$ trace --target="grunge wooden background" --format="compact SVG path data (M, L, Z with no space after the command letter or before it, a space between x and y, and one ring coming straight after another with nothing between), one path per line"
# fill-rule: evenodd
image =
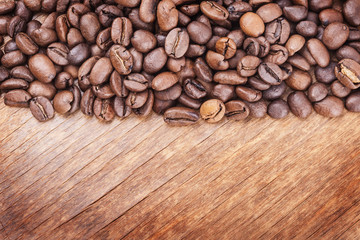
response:
M290 116L283 120L263 119L250 119L243 122L224 121L213 125L202 123L189 127L176 128L167 126L160 117L154 114L146 119L131 117L125 120L117 119L109 124L100 123L94 118L88 118L79 113L69 117L56 116L51 122L39 123L33 118L29 110L6 107L0 99L0 239L288 239L292 238L301 239L360 239L360 139L359 114L347 113L336 119L328 119L313 113L306 121Z

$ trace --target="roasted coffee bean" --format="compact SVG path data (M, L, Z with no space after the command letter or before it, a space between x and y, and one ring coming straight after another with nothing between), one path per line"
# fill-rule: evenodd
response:
M316 82L309 87L308 92L308 97L311 102L317 102L322 100L328 95L328 91L327 86L323 83Z
M355 49L352 47L345 45L343 46L337 50L335 55L338 60L347 59L345 58L351 59L357 62L360 62L360 52L359 52Z
M62 72L58 74L55 79L54 84L57 89L66 89L72 86L74 82L74 80L72 76L67 72Z
M58 37L61 42L67 42L67 35L69 31L70 27L70 24L68 20L66 15L64 14L59 16L58 16L56 20L56 28L55 26L56 32Z
M280 119L284 118L288 115L290 110L288 105L285 101L281 99L277 99L277 100L272 101L268 106L267 112L269 116L275 119Z
M236 85L241 85L246 83L248 78L240 76L236 70L228 70L226 71L220 71L215 74L213 80L214 78L214 81L221 84Z
M156 11L158 0L142 0L140 5L139 12L139 16L142 21L146 23L151 23L155 21L156 17Z
M288 58L287 63L291 64L292 66L304 71L309 71L311 68L310 64L307 61L304 57L298 54L296 54Z
M32 82L34 80L34 76L33 76L28 68L24 66L19 66L12 68L10 72L10 75L15 78L19 78L24 80L28 82ZM0 70L0 82L2 78L1 75L1 68Z
M42 46L40 47L45 47L52 43L57 41L57 36L56 32L52 29L47 28L43 27L39 27L41 28L36 29L31 33L31 37L37 45Z
M119 96L115 97L113 104L114 111L117 116L121 118L124 118L130 115L132 111L130 107L125 104L126 98L118 97Z
M351 89L343 85L340 81L336 80L330 86L331 91L334 96L338 97L343 98L349 95L351 91Z
M170 125L173 126L185 126L195 124L200 118L200 116L198 112L190 108L180 107L173 107L166 110L163 117L165 122Z
M175 4L170 0L163 0L161 1L160 1L157 7L157 21L161 30L164 31L169 31L177 26L178 22L178 11L176 8Z
M166 65L167 59L167 55L163 47L158 47L160 48L157 48L148 53L144 58L143 65L143 70L147 72L148 73L153 74L159 71Z
M342 59L335 67L335 74L338 80L347 87L351 89L355 89L359 87L360 85L360 64L357 62L351 59Z
M205 24L201 22L197 21L192 21L187 27L187 31L191 40L197 44L205 44L209 41L212 36L212 33L211 28L210 28Z
M74 28L70 28L68 33L67 36L67 43L70 49L71 48L75 48L76 46L80 46L82 47L86 45L79 45L80 43L84 43L85 41L81 33L78 29ZM86 50L85 48L84 50Z
M61 114L65 114L65 113L69 112L72 106L72 102L74 101L74 96L72 92L67 90L65 90L58 92L55 96L53 102L55 111Z
M228 119L238 121L246 119L249 115L250 114L250 110L248 106L242 101L238 100L234 100L226 103L225 106L226 110L225 115Z
M322 10L319 14L319 19L322 24L322 25L327 26L332 23L337 22L343 22L343 18L342 13L334 9L329 8Z
M83 4L79 3L75 3L68 8L67 13L67 17L72 26L73 26L79 29L80 27L80 21L82 16L90 11L90 9L86 6Z
M180 7L180 11L187 15L188 16L194 16L200 11L200 7L199 4L187 4L189 5L184 5Z
M294 35L292 35L288 40L285 46L288 51L290 57L291 56L292 56L297 52L304 46L306 40L305 39L303 36L296 34Z
M254 77L250 77L248 80L249 85L253 88L257 90L263 91L268 89L272 86L270 84L266 83L263 81L257 76L252 76Z
M0 2L0 14L2 15L8 13L10 13L15 8L16 4L17 3L13 0L5 0Z
M50 101L54 97L56 93L56 89L53 84L49 83L44 83L37 80L36 80L32 82L31 82L28 89L26 90L32 95L30 96L35 97L42 96L48 98Z
M325 29L323 34L322 41L326 46L328 49L332 50L337 49L343 45L347 40L349 36L349 28L346 24L338 22L336 22L328 25Z
M262 58L263 57L267 56L270 51L270 44L265 37L261 36L256 39L258 41L260 49L258 55L258 57Z
M29 87L29 83L26 81L22 79L12 78L8 78L10 79L4 80L4 81L0 83L0 90L6 90L23 89L27 89Z
M359 13L360 9L360 2L357 0L349 0L345 2L343 6L343 14L345 18L351 25L355 26L359 26L360 24L360 17L358 13Z
M233 40L237 48L240 48L242 46L243 42L245 39L245 34L241 31L243 30L237 29L239 30L234 30L228 33L227 37Z
M0 82L1 82L9 78L10 77L10 73L8 69L2 66L0 66ZM16 77L18 76L13 76Z
M242 50L237 50L235 54L235 56L228 60L230 70L231 69L236 69L237 67L237 65L241 58L242 58L247 54Z
M285 17L289 20L293 22L298 22L306 18L308 13L308 9L304 6L298 5L294 5L292 6L287 6L283 8L283 13Z
M19 50L19 49L15 41L14 40L10 40L6 42L3 47L4 52L7 53L14 51Z
M314 106L315 111L319 114L323 116L332 118L335 117L342 115L344 108L344 104L342 100L341 99L334 96L327 96L326 98L321 101L315 103Z
M69 51L68 58L69 63L73 65L79 65L83 63L84 61L90 57L90 50L88 45L84 43L80 43L74 47Z
M111 37L114 43L117 44L127 47L130 43L130 40L133 33L132 23L129 19L125 17L120 17L122 18L117 18L113 21L111 29Z
M108 50L113 44L113 42L111 38L111 28L107 28L101 31L100 31L96 38L96 45L100 48L98 49L104 50ZM94 55L93 53L92 55Z
M214 1L202 1L200 5L200 8L203 14L207 16L209 18L213 20L222 21L227 19L229 15L229 12L223 6L219 4Z
M159 74L152 80L152 88L157 91L162 91L169 88L174 85L178 82L178 78L174 73L168 72L164 72Z
M207 82L211 82L213 77L213 75L212 71L203 58L197 58L194 65L194 70L197 77L201 80Z
M80 108L83 113L88 116L93 116L94 112L93 111L94 101L96 97L92 90L91 89L87 89L84 93L81 99Z
M1 57L1 63L4 67L9 68L13 68L13 67L25 64L26 60L26 56L19 50L17 50L15 51L9 52L5 54Z
M36 78L42 82L47 83L51 82L55 77L56 75L56 70L54 65L52 62L46 55L42 54L36 54L30 58L28 64L29 64L29 68L31 72Z
M54 110L53 106L50 101L46 98L41 96L33 98L30 101L30 110L33 115L38 121L42 122L47 121L53 118L54 116Z
M236 94L239 98L248 102L254 102L259 101L262 97L262 92L254 89L243 86L237 86L235 90Z
M226 37L222 37L216 42L216 46L215 47L217 52L221 54L226 58L224 59L229 59L235 55L236 51L236 45L234 41L230 38Z
M281 68L277 65L273 63L268 62L264 62L260 64L258 68L258 73L261 79L265 82L271 85L278 85L282 82L283 76Z
M327 84L328 84L336 80L335 71L335 66L338 64L335 62L331 62L327 67L323 68L319 66L318 65L315 69L315 74L317 81Z
M123 15L123 11L122 13L121 9L114 5L100 5L96 10L95 12L98 14L99 18L99 22L105 27L110 27L112 23L117 17L122 17ZM127 1L130 2L132 1Z
M129 51L127 49L120 45L115 45L110 48L110 59L113 66L120 74L125 75L129 74L132 70L133 66L133 58Z
M262 97L267 100L274 100L279 98L283 96L287 88L287 84L286 86L285 82L281 82L281 84L279 85L274 85L272 86L266 90L262 92Z
M250 110L250 116L256 118L261 118L265 117L265 116L267 112L267 105L265 101L263 100L258 101L253 103L247 102L246 103Z
M155 48L156 46L157 41L156 38L153 33L149 32L150 31L140 29L140 30L135 31L131 39L131 42L134 48L138 51L142 53L146 53Z
M38 52L39 49L36 43L25 33L18 33L15 38L16 44L19 49L26 55L32 55Z
M13 16L9 21L7 25L7 31L8 35L12 38L14 38L18 33L23 32L26 30L26 21L22 18L19 16Z
M142 107L134 109L132 109L135 115L145 117L151 114L152 109L154 104L155 99L154 94L152 90L149 90L148 98L147 99L145 103Z
M105 84L98 85L94 85L92 86L92 90L96 96L97 97L101 99L107 99L111 98L116 95L115 94L112 90L109 84L103 83Z
M223 55L209 50L206 55L205 57L206 61L210 68L211 68L215 70L226 70L229 68L229 64L228 61L226 61L224 56Z
M91 71L89 80L92 85L99 85L105 82L107 82L110 76L113 71L113 68L110 59L106 57L102 57L104 58L100 58L94 65Z
M235 1L230 4L227 9L229 13L229 15L228 19L232 21L237 21L243 14L247 12L251 12L253 9L251 5L249 3L240 1Z
M244 57L238 62L237 68L237 72L238 72L240 76L245 77L254 76L257 71L258 66L260 65L261 61L258 57L248 55Z
M204 119L206 122L211 123L215 123L221 121L225 114L226 108L225 110L225 106L223 102L217 99L211 99L206 101L201 105L200 110L200 114L203 120Z
M149 81L146 79L144 75L137 73L134 73L127 75L124 80L124 86L129 90L135 92L141 92L147 89Z
M255 38L249 37L250 38L246 38L243 44L243 48L244 50L247 54L248 55L258 56L260 53L260 45L259 41Z
M223 102L226 102L234 98L235 96L235 86L224 84L216 84L212 90L211 95L211 96L220 100Z
M175 58L180 58L184 56L188 49L190 40L189 36L186 30L185 29L177 28L173 28L168 34L165 41L165 51L168 56Z
M61 43L51 43L47 48L47 54L50 59L56 64L61 66L65 66L69 64L68 58L69 50L67 46L65 44Z
M287 49L283 46L279 45L272 45L270 48L269 54L265 57L264 61L274 63L278 65L281 65L285 63L288 58L289 54Z
M311 103L307 97L304 92L300 91L297 91L290 93L287 99L288 104L291 111L294 115L300 118L307 118L312 112L312 107Z
M330 56L328 51L325 46L320 40L314 38L307 41L306 45L311 55L315 60L317 64L321 67L326 67L330 62Z
M185 80L184 79L183 86L184 92L189 96L194 99L199 99L204 97L208 94L204 85L198 81L190 78L189 78Z
M347 109L348 110L352 112L360 112L360 92L354 92L347 97L345 105Z
M125 87L123 78L117 71L113 71L110 77L110 86L112 90L118 97L122 97L123 98L128 96L129 90Z
M178 102L186 107L188 107L194 109L199 109L201 105L201 102L199 100L191 98L187 94L183 93L182 93L177 100L178 100Z
M248 12L241 16L240 21L240 26L242 31L247 35L251 37L257 37L263 34L265 30L265 26L263 21L260 16L255 13L251 12Z
M175 100L179 98L182 92L182 89L180 84L176 84L171 87L165 90L161 91L155 91L155 97L158 99L165 101L171 100Z
M94 115L95 115L97 119L102 120L100 121L108 122L113 120L115 116L115 112L113 107L113 103L111 99L103 99L97 98L94 100L93 109Z
M31 98L31 95L27 92L24 90L16 89L18 90L13 90L6 93L4 97L4 101L5 105L13 107L25 107L23 108L29 107L29 102Z
M312 79L311 78L310 74L307 72L296 69L295 68L292 74L289 78L285 80L287 85L291 88L295 90L306 90L311 84Z
M315 22L306 20L304 21L300 21L296 26L296 32L301 35L301 36L310 38L311 37L315 37L318 33L318 27Z
M283 18L279 18L275 20L268 24L267 24L265 32L265 37L269 42L271 44L285 44L289 37L290 33L290 25L288 21Z
M179 72L184 66L185 68L185 61L186 63L185 57L182 57L177 59L173 58L168 58L167 60L166 67L171 71L175 73Z
M135 108L139 108L143 106L145 104L148 97L149 90L146 90L142 92L130 92L128 96L127 95L126 104L129 106L133 109Z
M171 100L165 101L155 98L154 101L153 107L153 111L158 114L164 114L165 111L170 108L175 106L176 102L176 101Z
M256 11L256 14L260 16L265 24L272 21L278 18L282 15L282 11L279 5L275 3L271 3L263 5Z

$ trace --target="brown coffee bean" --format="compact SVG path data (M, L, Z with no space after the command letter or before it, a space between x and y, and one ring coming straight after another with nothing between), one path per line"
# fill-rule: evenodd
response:
M151 23L155 21L156 17L156 10L158 2L158 0L142 0L140 5L139 12L139 16L142 21L146 23Z
M42 82L47 83L51 82L55 77L56 75L56 70L54 65L52 62L46 55L42 54L36 54L30 58L28 64L29 64L29 68L31 72L36 78Z
M250 110L248 106L242 101L238 100L234 100L226 103L225 106L226 110L225 115L228 119L238 121L246 119L249 115L250 114Z
M287 85L283 82L279 85L274 85L269 88L266 90L262 92L262 98L268 100L274 100L282 97L287 89Z
M327 26L332 23L337 22L343 22L343 18L342 13L334 9L330 8L322 10L319 14L319 19L322 24L322 25Z
M314 38L309 40L308 40L306 45L311 55L315 60L317 64L321 67L326 67L330 62L330 56L328 51L324 45L320 40Z
M343 98L349 95L351 91L351 89L343 85L340 81L336 80L330 86L331 91L334 96L341 98Z
M327 86L323 83L316 82L309 87L308 92L308 97L311 102L317 102L322 100L328 95L328 91Z
M34 80L34 76L33 76L28 68L24 66L19 66L12 68L10 72L10 75L15 78L19 78L24 80L28 82L32 82ZM0 70L0 82L2 78L1 75L1 68Z
M285 46L287 49L289 53L289 56L292 56L297 52L304 46L305 42L305 38L303 36L296 34L294 35L292 35L288 40Z
M211 123L215 123L221 121L225 114L226 108L225 110L225 106L223 102L217 99L210 99L203 103L200 108L200 114L203 120L204 119L206 122Z
M106 57L102 57L104 58L100 58L94 65L91 71L89 80L92 85L99 85L105 82L107 82L110 76L113 71L113 68L110 59Z
M5 105L13 107L29 107L29 102L31 98L31 95L27 92L24 90L16 89L18 90L13 90L6 93L4 97L4 101Z
M113 44L113 42L111 38L111 29L110 27L105 29L101 31L100 31L96 38L96 45L100 48L98 49L104 50L108 50ZM94 55L93 53L92 55Z
M79 29L80 27L80 20L83 15L91 11L90 10L86 5L79 3L75 3L68 8L67 13L67 17L72 26Z
M264 23L267 23L272 21L278 18L282 15L282 11L279 5L275 3L270 3L268 4L262 5L256 12L256 14L260 16Z
M335 67L335 74L338 80L347 87L351 89L355 89L359 87L360 85L360 64L357 62L351 59L342 59Z
M297 117L305 119L306 118L312 113L312 107L311 103L308 99L304 92L298 91L297 91L290 93L287 99L288 104L291 111Z
M70 64L75 65L81 65L84 61L90 57L90 50L88 45L84 43L80 43L71 49L68 55L68 60Z
M142 30L141 29L136 31L135 31L131 39L131 42L134 48L138 51L142 53L146 53L155 48L156 46L157 41L153 33L149 32L150 31Z
M15 41L10 39L8 41L4 41L4 45L2 45L3 50L6 54L7 53L14 51L19 50L19 49Z
M157 10L157 21L161 30L164 31L169 31L177 26L178 22L178 11L176 8L175 4L170 0L163 0L158 3Z
M126 98L118 97L119 96L115 97L113 105L114 111L117 116L121 118L124 118L130 115L132 111L130 107L125 104Z
M278 65L281 65L285 63L288 58L289 54L287 49L283 46L279 45L272 45L270 49L269 54L265 57L264 61L274 63Z
M143 70L150 74L153 74L158 72L166 65L167 59L168 58L166 53L163 47L158 47L160 48L157 48L148 53L144 58L143 65Z
M183 83L183 89L185 93L189 96L194 99L200 99L206 96L207 94L207 90L204 85L200 82L196 80L189 78L187 79L185 79Z
M79 45L80 43L84 43L85 41L85 40L82 35L80 31L81 30L79 30L75 28L70 28L68 33L67 35L67 39L68 47L71 48L75 48L77 46L85 46L83 45Z
M235 56L228 60L229 64L229 68L232 69L236 69L237 65L241 58L242 58L246 55L245 51L241 50L237 50L235 54Z
M94 114L96 117L98 119L105 122L108 122L113 120L115 116L115 112L113 106L113 101L110 99L104 99L96 98L93 105L93 110Z
M304 71L309 71L311 68L310 64L307 61L304 57L298 54L296 54L288 58L287 63L288 63L297 68Z
M201 80L207 82L211 82L213 77L213 75L212 71L203 58L197 58L195 62L194 69L196 76Z
M307 38L314 37L318 34L318 27L316 23L312 21L304 20L305 21L301 21L296 25L296 29L297 33L304 37L309 37Z
M283 76L281 68L277 65L273 63L268 62L264 62L260 64L258 68L258 73L261 79L265 82L271 85L278 85L282 82Z
M81 99L80 108L83 113L88 116L93 116L94 113L93 112L94 101L96 97L92 90L91 89L87 89L84 93Z
M54 109L51 103L47 98L40 96L38 97L32 98L30 101L30 108L31 112L36 119L41 122L47 121L53 118L54 116Z
M236 70L228 70L226 71L220 71L215 74L213 79L214 79L215 82L222 84L237 85L241 85L246 83L248 78L240 76Z
M150 115L154 104L155 99L154 94L152 90L149 90L148 98L143 106L139 108L133 109L134 114L138 116L145 117Z
M199 109L201 105L201 102L199 100L195 99L194 99L190 97L186 94L182 93L178 99L178 102L186 107L188 107L194 109Z
M165 52L166 52L168 56L175 58L180 58L184 56L188 49L190 40L189 36L186 30L181 28L173 28L168 34L165 41Z
M162 91L168 88L169 88L178 82L178 78L174 73L168 72L164 72L159 74L152 80L152 88L157 91Z
M54 84L57 89L66 89L72 86L74 82L74 80L70 73L66 72L62 72L58 74L55 79Z
M194 124L198 121L200 117L198 112L190 108L180 107L174 107L167 109L164 113L164 114L163 118L166 123L172 126L186 126Z
M232 1L229 5L227 9L229 13L229 15L228 19L232 21L238 21L239 19L244 13L253 11L253 9L251 5L247 2L237 1Z
M182 89L180 84L176 84L171 87L165 90L161 91L155 91L155 93L154 93L156 98L164 101L173 100L175 100L179 98L182 92Z
M147 89L149 81L146 79L144 75L137 73L133 73L126 76L123 83L126 88L131 91L136 92L141 92Z
M250 116L256 118L261 118L265 117L265 116L267 112L267 105L265 101L263 100L258 101L253 103L247 102L246 103L250 110Z
M132 72L135 73L141 72L141 71L143 67L143 54L139 52L134 48L129 49L129 51L133 58L133 67Z
M118 97L122 97L123 98L128 96L129 90L125 87L124 82L124 80L120 74L115 70L111 75L110 78L110 86L112 90Z
M7 31L8 35L12 38L14 38L18 33L23 32L26 30L26 21L22 18L19 16L13 16L8 22L7 27Z
M263 21L260 16L255 13L251 12L248 12L241 16L240 21L240 27L243 32L247 35L251 37L257 37L263 34L265 30L265 26Z
M67 90L65 90L58 92L55 96L53 102L55 111L61 114L64 114L69 112L72 106L72 103L74 99L74 96L72 92Z
M113 21L118 17L122 17L123 15L123 13L121 9L114 5L107 5L103 4L105 5L100 5L96 10L95 12L98 14L99 18L99 22L100 22L102 26L106 27L110 27Z
M311 78L310 74L307 72L296 69L295 68L292 74L289 78L285 80L287 85L291 88L295 90L300 90L298 91L306 90L311 84L312 79Z
M211 96L220 100L223 102L226 102L234 98L235 96L235 86L224 84L216 84L212 90L211 95Z
M26 90L32 95L30 96L35 97L42 96L48 98L50 101L54 97L56 93L56 89L53 84L49 83L44 83L37 80L36 80L32 82L31 82L28 89Z
M150 91L146 90L142 92L130 92L127 98L126 99L126 105L130 106L132 109L137 108L139 108L143 106L146 102L148 97L149 92Z
M322 41L328 48L328 49L333 50L337 49L343 45L347 40L349 35L349 27L345 24L339 22L335 22L328 25L325 29L323 34Z
M268 24L267 24L265 32L265 37L269 42L271 44L285 44L289 37L290 33L290 25L288 21L284 18L279 18L275 20Z
M251 87L257 90L263 91L268 89L272 86L271 85L267 83L262 80L257 76L252 76L254 77L250 77L247 82L248 82Z
M29 87L29 83L26 81L22 79L12 78L10 78L6 80L2 82L1 82L0 86L0 90L6 90L23 89L27 89Z
M109 84L105 83L100 85L95 85L91 88L94 93L96 96L97 97L101 99L107 99L111 98L116 95L115 94L112 90Z
M182 57L177 59L173 58L168 58L167 60L166 67L171 71L175 73L179 72L184 66L185 68L185 57Z
M355 48L345 45L343 46L337 50L335 55L338 60L347 59L345 58L351 59L357 62L360 62L360 52L358 52Z
M19 50L16 50L16 51L9 52L5 54L1 57L1 63L4 67L8 68L12 68L17 66L25 64L26 60L26 56Z
M288 115L290 110L288 105L285 101L281 99L277 99L277 100L272 101L268 106L267 112L269 116L275 119L280 119L284 118Z
M245 77L254 76L257 71L258 66L260 65L261 61L258 57L248 55L248 56L243 57L238 63L237 68L237 72L238 72L240 76Z
M56 32L52 29L47 28L43 27L39 27L41 28L36 29L31 33L31 37L34 41L37 44L42 47L45 47L52 43L57 41L57 36Z
M317 102L314 104L314 108L317 113L323 116L332 118L335 117L342 115L344 108L344 104L342 100L341 99L334 96L327 96L326 98L319 102Z
M127 75L128 74L132 71L133 65L133 58L129 51L127 49L120 45L113 45L110 49L110 59L113 66L116 70L118 72L123 75Z
M335 71L335 66L338 64L335 62L330 62L330 63L327 67L323 68L319 66L318 65L315 69L315 74L317 81L327 84L328 84L336 80Z
M186 4L188 5L184 5L180 7L180 11L187 15L188 16L194 16L200 11L200 7L199 4Z
M53 43L48 46L47 50L47 54L50 59L56 64L61 66L65 66L69 64L68 58L69 50L67 46L65 44L56 42L58 43Z
M224 59L229 59L235 55L236 51L236 45L234 41L230 38L226 37L221 37L216 43L216 47L215 45L216 51L216 52L221 54L226 58Z
M283 8L283 13L285 17L289 20L293 22L298 22L306 18L308 13L308 9L304 6L298 5L294 5L292 6L287 6Z
M16 44L19 49L26 55L32 55L38 52L39 49L35 42L25 33L18 33L15 38Z
M61 42L67 42L67 35L69 31L70 27L70 24L67 18L66 14L64 14L59 16L58 16L56 20L56 28L55 26L56 32L58 37Z
M254 89L242 86L237 86L235 90L236 92L236 94L239 98L248 102L254 102L259 101L262 97L262 92Z
M355 26L359 26L360 24L360 17L358 13L359 13L360 9L360 2L357 0L349 0L345 2L343 6L343 14L345 18L351 25Z
M120 17L122 18L117 18L113 21L111 29L111 37L114 43L117 44L127 47L130 43L130 40L133 33L132 23L129 19L125 17Z
M0 2L0 14L2 15L8 13L10 13L15 8L16 4L17 3L13 0L5 0Z
M250 38L246 38L244 42L243 47L244 50L247 54L248 55L258 56L260 53L260 45L259 41L255 38L249 37Z
M360 92L354 92L347 97L346 102L345 104L347 109L352 112L360 112Z

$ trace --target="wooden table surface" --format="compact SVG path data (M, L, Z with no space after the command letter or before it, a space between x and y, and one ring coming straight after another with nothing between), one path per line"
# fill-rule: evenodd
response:
M109 124L104 124L78 113L69 117L56 116L52 121L40 123L35 120L28 109L7 108L0 99L0 239L291 239L360 239L360 150L358 146L360 139L359 114L347 113L336 119L325 118L313 113L306 121L290 116L283 120L263 119L251 119L241 122L224 121L218 124L206 124L202 122L194 126L177 128L167 126L160 117L154 114L146 119L130 117L125 120L117 119Z

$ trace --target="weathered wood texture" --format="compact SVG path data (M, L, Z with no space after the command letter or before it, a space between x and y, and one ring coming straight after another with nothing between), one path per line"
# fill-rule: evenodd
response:
M313 114L306 121L290 116L283 120L263 119L252 119L242 122L225 121L212 125L203 123L190 127L177 128L169 127L155 114L144 120L133 117L123 120L117 119L109 124L102 124L79 113L66 118L59 116L46 123L39 123L31 115L28 109L7 108L0 99L0 239L274 239L334 239L360 239L360 150L358 146L360 139L359 114L346 113L342 118L329 119Z

